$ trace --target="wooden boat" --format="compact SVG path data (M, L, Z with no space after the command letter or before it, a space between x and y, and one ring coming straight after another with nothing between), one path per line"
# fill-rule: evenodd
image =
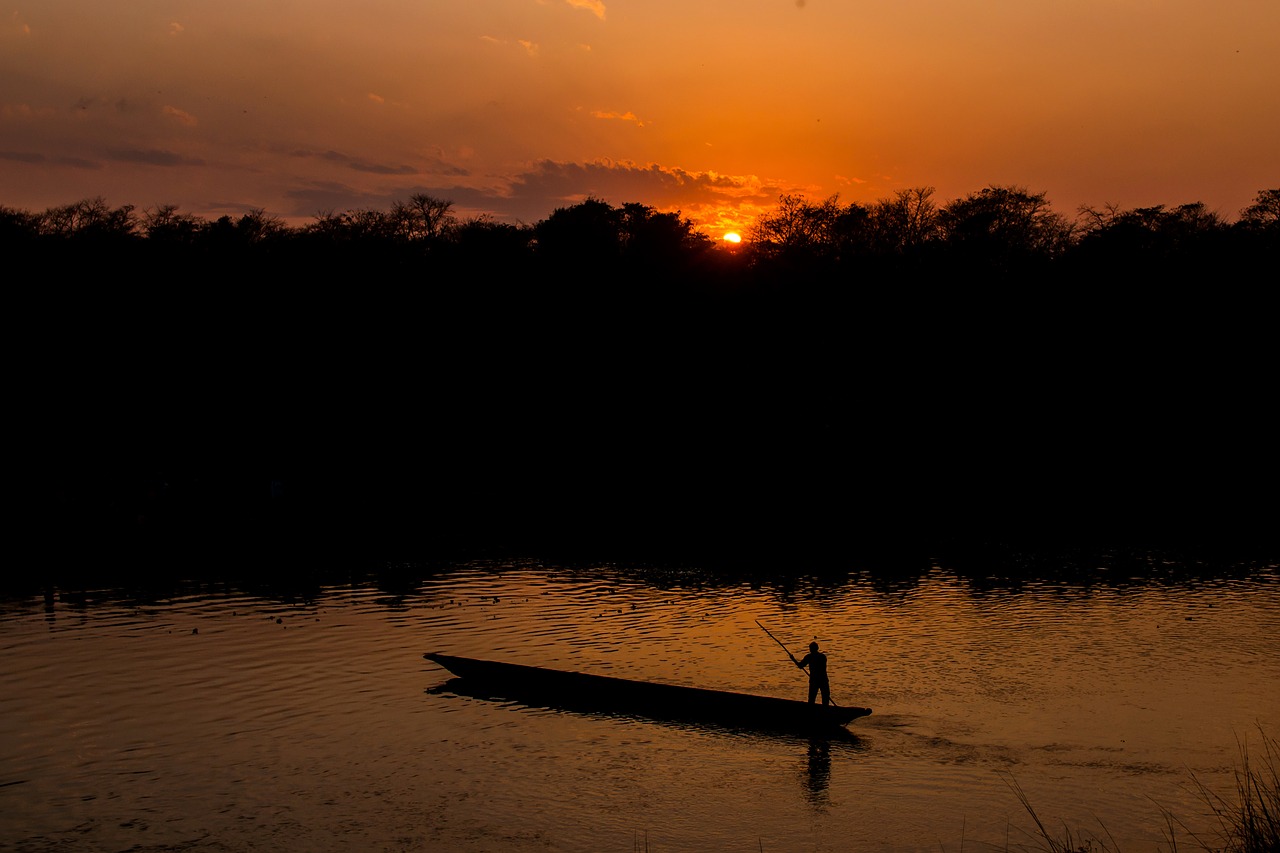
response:
M871 708L826 706L787 699L634 680L432 653L423 656L453 673L474 690L480 688L484 695L538 705L575 710L621 713L666 720L684 720L730 726L783 731L810 732L840 728L859 717L871 714Z

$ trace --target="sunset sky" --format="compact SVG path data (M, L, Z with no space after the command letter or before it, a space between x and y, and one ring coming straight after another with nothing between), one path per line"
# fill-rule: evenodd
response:
M100 195L113 205L173 204L206 218L260 207L298 224L323 211L388 207L418 191L454 200L458 213L531 223L588 196L681 211L715 233L742 227L785 192L869 203L903 188L931 185L942 202L996 183L1046 191L1056 210L1072 215L1081 204L1134 206L1202 201L1231 219L1262 189L1280 186L1280 3L1275 0L499 0L21 0L0 11L0 205L35 210Z

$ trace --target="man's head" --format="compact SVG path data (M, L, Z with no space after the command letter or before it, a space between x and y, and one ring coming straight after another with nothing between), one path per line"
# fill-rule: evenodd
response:
M817 641L809 643L809 648L810 652L817 652L819 648Z

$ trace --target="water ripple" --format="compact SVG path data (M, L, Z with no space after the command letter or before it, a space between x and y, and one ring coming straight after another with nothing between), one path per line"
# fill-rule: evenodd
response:
M564 851L627 847L637 828L665 832L663 850L743 846L743 834L770 839L770 849L810 848L815 834L872 849L889 836L931 849L953 833L938 821L1008 813L1008 793L992 773L1012 767L1053 804L1108 816L1109 825L1143 826L1149 795L1177 804L1180 767L1191 766L1209 775L1226 772L1235 736L1280 708L1280 585L1243 581L1130 588L1074 588L1055 582L979 591L938 570L889 591L870 584L772 586L758 583L656 586L611 566L568 569L508 562L462 566L395 592L359 585L319 589L309 600L281 601L230 590L204 591L160 601L121 601L102 594L5 604L0 621L0 718L0 847L21 838L48 849L77 825L93 848L340 849L355 836L381 849L426 832L443 848L476 849L523 833ZM421 655L434 651L781 696L804 697L805 679L757 623L759 619L797 655L815 638L829 653L835 700L877 709L855 725L857 747L811 751L811 744L497 703L431 691L450 677Z

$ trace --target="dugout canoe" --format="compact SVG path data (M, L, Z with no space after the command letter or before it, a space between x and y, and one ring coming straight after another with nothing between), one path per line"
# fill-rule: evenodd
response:
M789 699L642 681L427 652L423 657L450 671L471 688L473 696L480 694L532 704L573 710L628 714L666 720L679 720L774 730L807 732L839 728L872 712L868 707L826 706Z

